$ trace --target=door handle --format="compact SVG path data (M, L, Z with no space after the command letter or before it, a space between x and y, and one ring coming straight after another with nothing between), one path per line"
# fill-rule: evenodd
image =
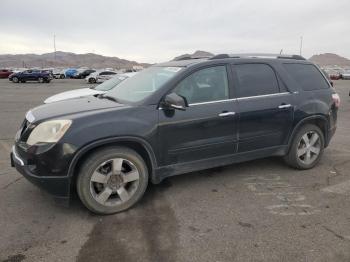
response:
M220 117L232 116L235 115L235 112L223 112L218 115Z
M280 109L287 108L291 107L291 104L283 104L277 107Z

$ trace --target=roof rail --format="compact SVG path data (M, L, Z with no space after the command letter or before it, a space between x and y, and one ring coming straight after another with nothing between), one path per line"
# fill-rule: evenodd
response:
M218 59L231 58L266 58L285 59L303 60L307 60L305 58L299 55L292 55L278 54L274 54L254 53L248 53L246 54L222 54L216 55L210 58L210 60Z

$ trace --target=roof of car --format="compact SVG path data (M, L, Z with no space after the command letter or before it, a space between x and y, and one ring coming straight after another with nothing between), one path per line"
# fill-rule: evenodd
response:
M210 57L203 57L198 58L188 57L183 57L178 60L174 60L167 62L156 64L156 66L169 67L185 67L204 62L213 61L219 61L236 60L253 61L251 60L258 61L270 61L274 60L288 62L306 62L307 60L303 57L299 55L293 55L271 54L262 54L221 54Z

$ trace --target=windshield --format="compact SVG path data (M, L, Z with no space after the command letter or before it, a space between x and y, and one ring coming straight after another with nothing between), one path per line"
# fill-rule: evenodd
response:
M92 89L100 91L108 91L115 87L120 83L128 77L122 76L115 76L117 77L113 77L113 78L106 81L101 84L94 87Z
M108 96L112 96L119 100L127 101L132 102L137 102L142 100L149 96L157 90L166 82L176 75L182 68L180 67L151 67L144 70L132 77L127 79L121 83L115 88L111 90L107 93Z

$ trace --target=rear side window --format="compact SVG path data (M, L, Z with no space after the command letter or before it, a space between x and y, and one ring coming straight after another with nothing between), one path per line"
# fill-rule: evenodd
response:
M265 64L240 64L234 65L235 71L236 69L239 85L237 91L237 97L246 97L264 95L279 93L278 82L275 73L271 67Z
M329 86L322 74L320 72L314 65L310 64L296 64L290 63L292 64L284 64L284 67L286 70L301 87L304 91L309 91L329 88Z

